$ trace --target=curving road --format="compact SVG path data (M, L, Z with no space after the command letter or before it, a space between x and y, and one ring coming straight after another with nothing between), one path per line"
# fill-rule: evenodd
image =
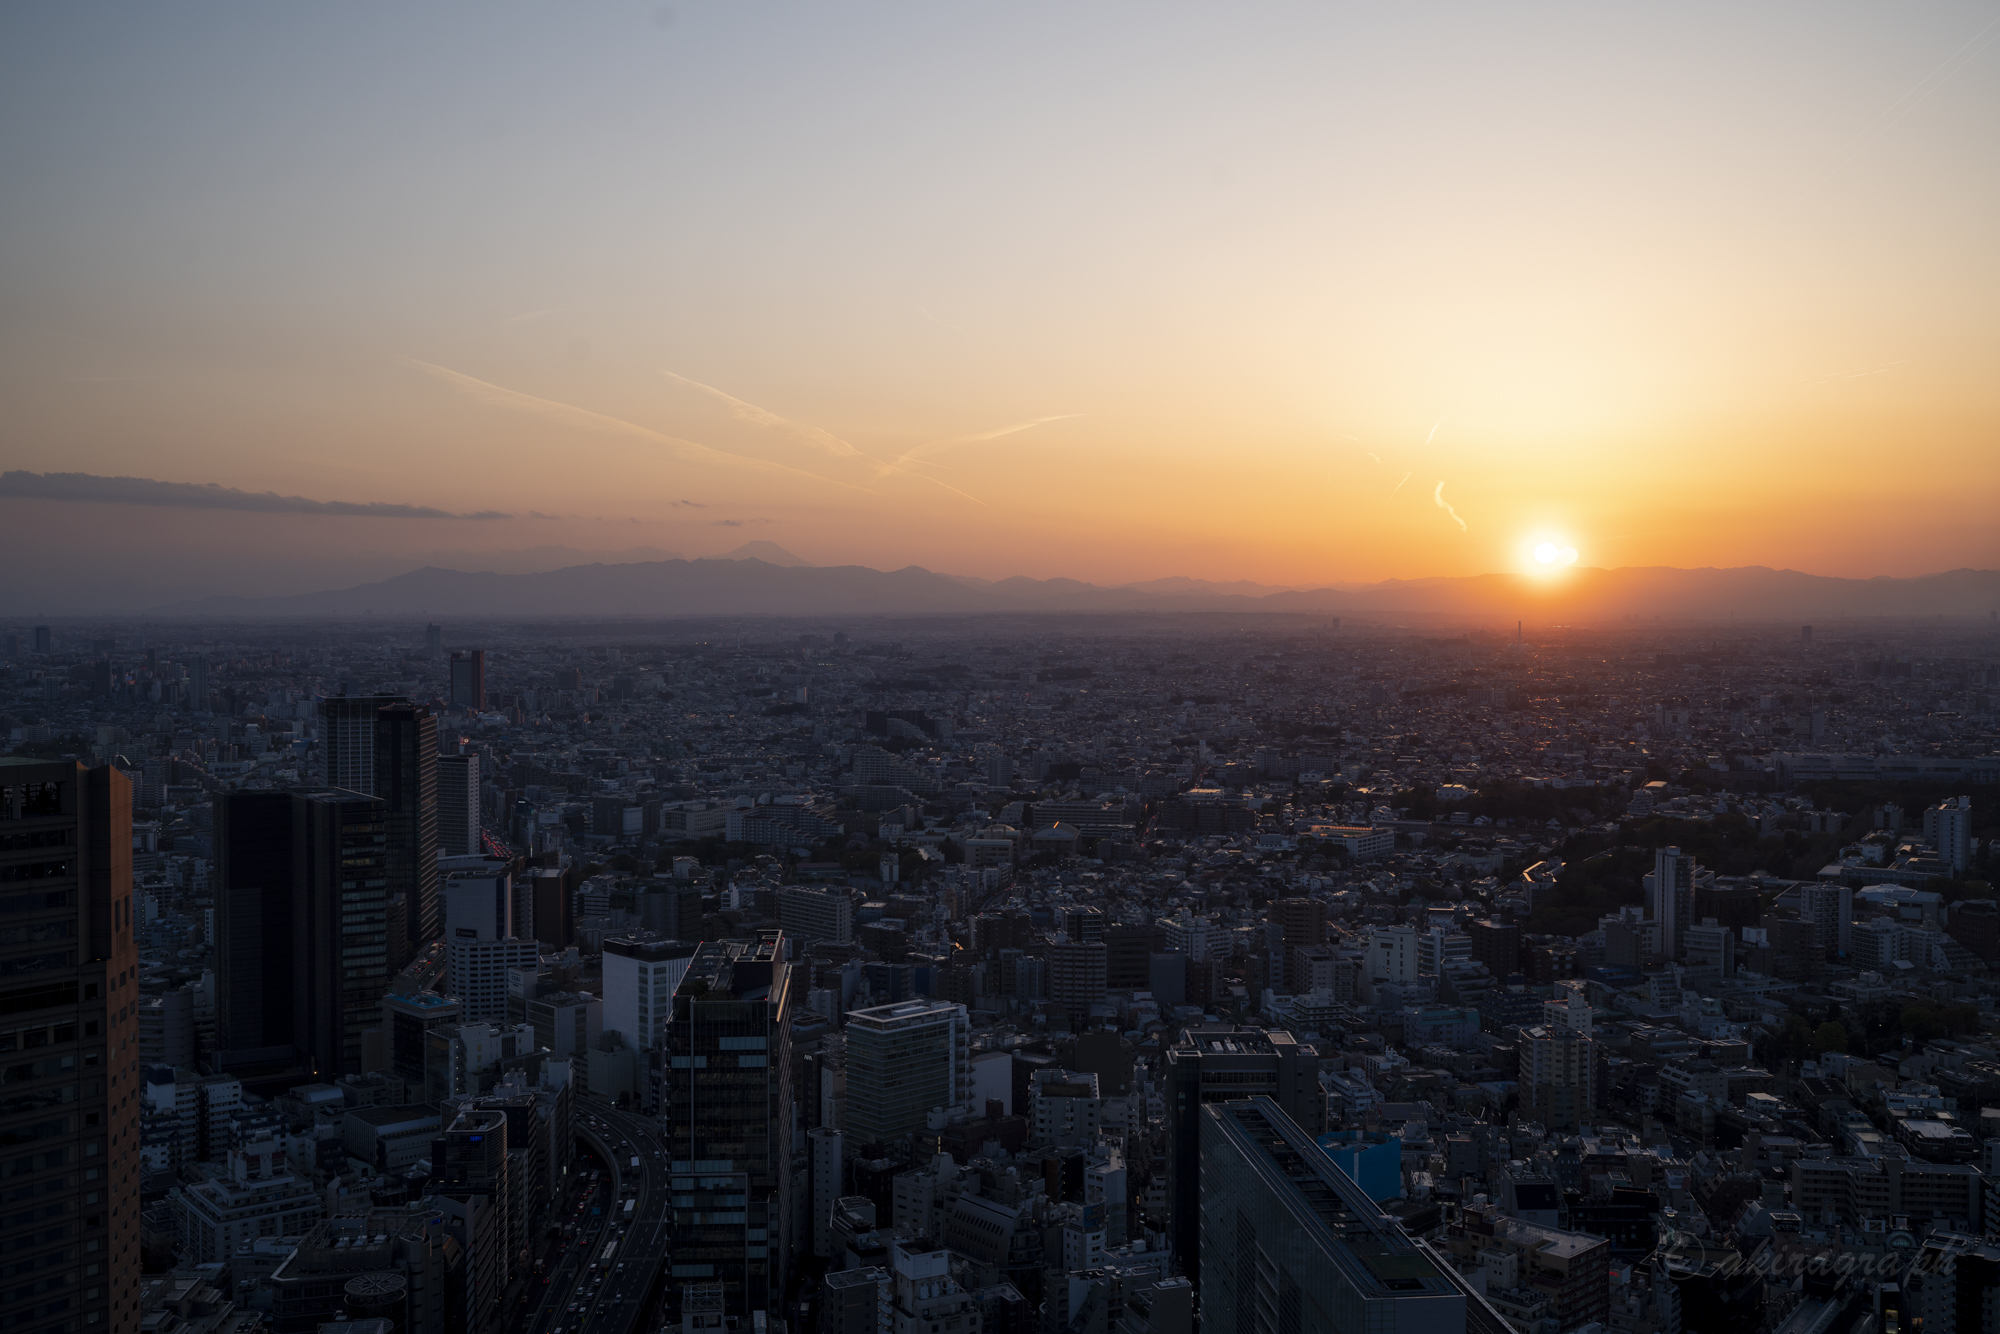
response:
M575 1118L576 1133L611 1167L611 1177L580 1202L573 1217L579 1224L577 1236L551 1254L561 1256L540 1301L522 1324L526 1334L636 1334L664 1290L671 1217L666 1137L656 1122L646 1116L621 1113L593 1103L579 1106ZM586 1212L594 1201L605 1212L595 1220ZM627 1199L634 1203L630 1218L623 1211ZM611 1252L608 1267L603 1258L608 1247Z

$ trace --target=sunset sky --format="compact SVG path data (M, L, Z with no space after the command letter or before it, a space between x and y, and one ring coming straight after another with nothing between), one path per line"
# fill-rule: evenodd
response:
M1987 5L1463 6L735 3L647 5L13 5L0 12L1 469L133 477L509 518L361 517L0 495L0 552L18 576L58 565L81 536L105 572L143 567L159 586L277 592L383 576L427 559L547 546L710 554L766 538L815 561L1114 582L1178 575L1299 585L1519 569L1538 540L1575 548L1583 565L1777 565L1832 575L1902 575L2000 562L2000 12Z

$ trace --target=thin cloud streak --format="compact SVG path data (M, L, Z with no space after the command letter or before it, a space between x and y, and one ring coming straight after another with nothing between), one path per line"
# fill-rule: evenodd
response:
M896 460L897 464L919 461L935 453L962 445L985 442L1026 431L1050 422L1077 418L1083 414L1067 413L1038 418L927 445L920 445L906 452Z
M627 436L666 445L683 460L717 463L763 472L791 474L869 494L878 494L866 488L788 465L727 452L583 408L514 391L446 368L409 357L403 363L438 379L472 399L490 406L537 416L568 426Z
M695 381L671 371L663 370L658 373L677 383L705 394L724 404L734 417L754 425L788 431L839 458L869 458L850 443L822 429L798 423L759 406L737 398L715 387Z
M1434 493L1434 500L1437 506L1445 510L1458 525L1462 531L1469 531L1466 523L1453 507L1443 498L1442 491L1444 483L1441 479L1437 484Z
M0 472L0 497L95 503L111 503L155 507L380 518L438 520L487 520L512 518L512 514L496 511L458 513L432 507L385 502L323 501L268 492L248 492L211 483L168 482L129 476L103 476L84 473L37 473L26 471Z

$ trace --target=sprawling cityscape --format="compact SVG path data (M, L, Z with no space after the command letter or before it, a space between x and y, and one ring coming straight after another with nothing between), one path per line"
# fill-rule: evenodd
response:
M1736 4L658 0L600 3L27 0L0 12L0 1334L2000 1334L2000 76L2000 8L1990 0Z
M54 622L7 629L0 669L0 832L10 1050L47 1049L7 1068L10 1215L3 1224L16 1326L244 1334L777 1330L861 1334L1411 1329L1525 1333L1990 1328L2000 1297L2000 907L1991 888L2000 668L1990 627L1800 626L1439 634L1311 616L1050 616L487 624Z

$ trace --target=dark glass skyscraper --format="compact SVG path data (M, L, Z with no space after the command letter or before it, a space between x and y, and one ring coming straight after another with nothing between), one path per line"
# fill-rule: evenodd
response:
M0 1290L9 1334L41 1334L96 1329L128 1334L140 1328L138 970L131 901L131 789L125 776L114 768L0 757L0 1042L7 1092L0 1100L0 1168L6 1174L9 1206L0 1216Z
M216 944L217 1024L221 1046L233 1053L291 1047L295 1041L291 974L295 911L291 792L281 791L221 793L213 801L213 833L217 865Z
M380 1026L380 1002L390 976L388 932L392 817L384 800L335 789L293 791L294 924L291 974L295 1042L306 1065L324 1079L363 1071L362 1034Z
M1202 1328L1215 1334L1329 1334L1350 1330L1446 1334L1507 1334L1509 1327L1436 1253L1404 1233L1272 1099L1261 1096L1249 1100L1207 1104L1200 1110Z
M291 1047L306 1067L327 1079L362 1069L362 1033L381 1025L380 1002L393 971L391 946L393 818L389 803L379 798L329 787L270 793L234 793L217 797L214 808L218 865L217 1016L227 1048L241 1053Z
M676 988L667 1036L668 1067L663 1073L663 1117L668 1126L674 1199L671 1279L674 1289L691 1282L722 1284L731 1315L780 1309L787 1277L793 1101L789 1037L796 1000L782 932L765 930L757 941L702 944Z
M395 696L343 696L325 699L321 706L325 780L327 785L382 798L388 806L389 829L388 859L393 918L400 915L404 928L393 952L398 968L411 951L437 938L443 928L437 882L437 721L427 708Z
M463 652L454 652L449 661L449 702L452 708L479 711L485 707L484 650L474 649Z

